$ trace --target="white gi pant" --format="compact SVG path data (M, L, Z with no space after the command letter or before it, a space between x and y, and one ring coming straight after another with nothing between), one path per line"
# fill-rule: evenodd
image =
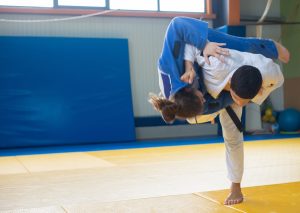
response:
M236 183L240 183L242 179L244 168L244 160L243 137L243 133L239 131L229 115L226 110L227 109L223 109L218 112L212 114L206 115L200 115L192 118L188 118L187 121L192 124L208 122L213 120L217 115L219 115L222 128L223 135L226 151L226 161L228 177L230 181ZM231 106L234 111L240 120L242 115L242 108L236 104L232 104Z
M243 137L243 133L239 131L229 115L228 114L225 109L222 109L219 114L220 118L220 122L222 127L223 135L226 151L226 163L227 167L228 177L230 181L236 183L240 183L242 179L244 168L244 158ZM230 105L240 120L241 120L242 112L242 107L239 106L235 104Z

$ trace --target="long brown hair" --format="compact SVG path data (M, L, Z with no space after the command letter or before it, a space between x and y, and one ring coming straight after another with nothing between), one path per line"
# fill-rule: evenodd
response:
M166 123L173 123L176 117L176 116L182 118L188 118L193 117L202 113L203 107L203 100L196 94L197 90L193 88L187 88L187 87L180 90L169 100L163 97L158 96L153 94L150 94L149 102L152 104L155 110L161 113L162 117Z

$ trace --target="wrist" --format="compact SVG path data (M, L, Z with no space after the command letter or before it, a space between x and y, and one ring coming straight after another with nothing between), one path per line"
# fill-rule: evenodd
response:
M185 60L185 70L188 70L193 69L193 62L191 61Z

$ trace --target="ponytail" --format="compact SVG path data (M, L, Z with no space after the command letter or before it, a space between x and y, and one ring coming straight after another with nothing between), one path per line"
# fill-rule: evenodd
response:
M162 97L159 97L153 94L150 94L149 102L151 103L156 111L161 112L163 120L167 123L173 123L174 121L179 108L177 104L169 100Z
M196 89L192 88L182 88L175 94L171 98L171 100L152 94L148 95L150 96L149 101L153 106L155 110L161 113L163 120L167 123L173 123L176 117L184 118L188 118L193 117L202 113L203 109L203 102L204 100L201 92Z

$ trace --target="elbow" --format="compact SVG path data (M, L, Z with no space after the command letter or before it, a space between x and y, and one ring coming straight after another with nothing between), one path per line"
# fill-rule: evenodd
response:
M282 78L282 79L279 83L279 87L283 86L284 82L284 78Z
M282 86L284 82L284 77L282 72L279 66L279 65L274 63L273 70L273 78L275 83L274 87L275 85L275 88L278 88Z

